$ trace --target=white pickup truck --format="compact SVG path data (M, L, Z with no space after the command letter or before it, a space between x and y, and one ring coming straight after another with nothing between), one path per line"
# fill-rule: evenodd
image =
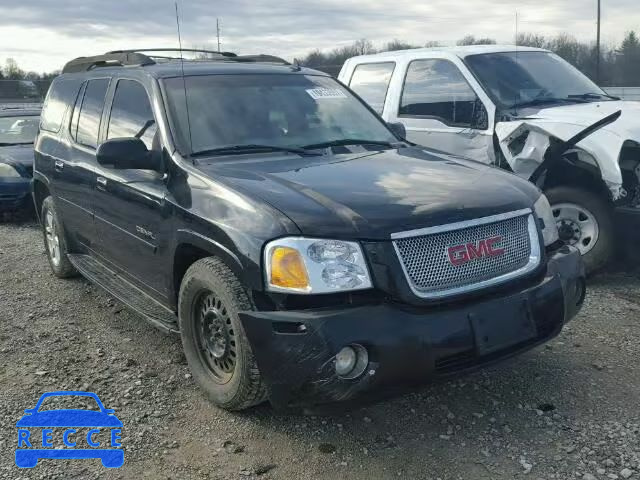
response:
M437 150L500 166L534 182L545 192L552 206L562 240L577 247L583 254L587 270L593 272L607 263L615 251L617 231L634 233L640 231L640 102L625 102L609 95L571 65L550 51L533 48L491 45L463 47L415 49L355 57L345 62L338 79L348 85L388 122L398 122L404 124L407 140Z

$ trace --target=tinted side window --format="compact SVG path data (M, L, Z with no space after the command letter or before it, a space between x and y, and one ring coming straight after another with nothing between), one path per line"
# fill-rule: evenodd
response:
M393 62L387 63L365 64L358 65L355 69L351 78L350 87L368 103L380 115L383 111L389 85L395 66Z
M477 106L477 97L456 65L446 60L432 59L430 60L420 60L411 62L407 71L399 112L399 116L411 116L436 118L447 124L455 125L468 126L472 124L474 112Z
M147 148L151 149L154 136L157 129L149 100L146 92L144 88L140 83L130 80L120 80L117 85L113 101L109 122L107 138L138 137L146 144Z
M78 119L77 127L76 140L80 144L94 148L96 149L101 117L103 109L105 96L109 83L109 79L98 79L88 81L86 86L83 100Z
M87 82L84 82L81 87L76 97L74 105L70 122L69 131L72 138L76 141L77 135L78 119L79 117L80 109L86 88Z
M76 96L81 83L79 79L69 78L58 78L52 83L43 108L40 125L41 129L53 132L58 132L62 123L65 112Z

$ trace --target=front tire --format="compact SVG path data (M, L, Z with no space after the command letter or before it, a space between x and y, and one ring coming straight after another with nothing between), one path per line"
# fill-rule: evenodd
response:
M64 229L57 212L53 198L49 196L42 202L41 215L41 223L44 239L46 252L52 271L57 278L69 278L77 275L77 271L68 258L68 251Z
M266 398L266 390L237 312L254 309L245 290L233 273L223 262L216 258L210 257L196 262L189 268L184 277L180 289L178 307L180 329L184 352L195 380L214 404L228 410L242 410L263 402Z
M560 239L566 243L575 246L582 255L587 274L592 274L605 267L612 257L614 251L615 233L612 211L606 200L597 194L580 188L565 186L553 187L545 192L550 204L559 229Z

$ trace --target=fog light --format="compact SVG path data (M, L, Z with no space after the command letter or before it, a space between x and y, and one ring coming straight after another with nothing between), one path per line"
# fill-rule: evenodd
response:
M336 374L342 378L347 379L354 379L360 376L366 369L369 363L367 350L362 345L352 344L341 349L335 357L335 366Z

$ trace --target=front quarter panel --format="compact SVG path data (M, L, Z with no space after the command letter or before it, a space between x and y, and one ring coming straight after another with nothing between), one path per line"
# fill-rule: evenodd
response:
M200 173L197 169L180 160L180 165L172 174L168 186L168 200L176 206L176 249L180 243L187 243L221 257L234 272L245 286L254 290L263 290L261 259L263 246L268 240L287 235L301 233L296 225L286 216L266 203L252 198Z

